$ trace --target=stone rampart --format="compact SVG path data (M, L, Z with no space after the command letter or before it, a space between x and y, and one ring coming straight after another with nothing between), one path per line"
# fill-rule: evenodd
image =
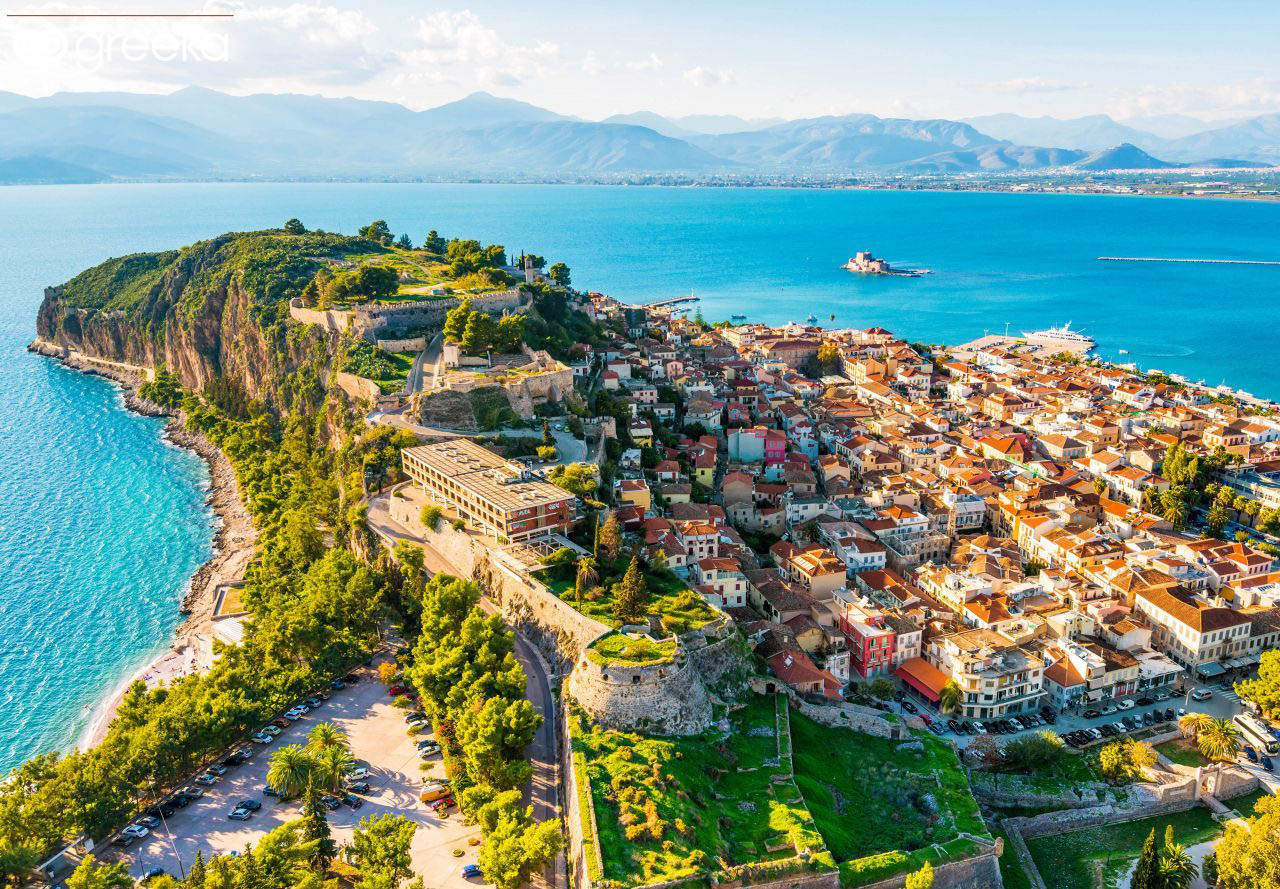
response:
M750 685L756 692L764 694L785 693L794 707L804 715L825 725L849 729L880 737L896 740L906 739L911 736L904 723L885 720L881 711L844 702L821 705L810 703L793 689L777 680L754 676L750 681Z
M377 339L376 344L377 348L388 353L419 352L424 351L427 347L427 341L425 336L416 336L416 337L396 339Z
M581 707L598 723L607 728L653 732L660 734L682 735L699 734L712 726L712 706L707 690L696 668L678 643L674 662L656 665L630 666L596 663L587 652L580 654L569 679L570 692Z
M381 396L382 392L378 385L371 380L344 372L338 372L335 377L335 382L338 387L351 398L358 400L362 399L374 404Z
M290 302L290 315L292 319L301 323L319 326L331 332L341 333L345 331L356 313L350 311L328 310L321 310L304 307L301 298L294 297Z
M998 859L995 853L990 851L972 857L934 866L934 876L933 889L1004 889L999 870ZM872 883L861 885L858 889L901 889L905 886L908 875L904 873Z
M526 636L534 641L548 661L556 664L560 672L567 672L591 642L610 631L608 626L581 613L555 595L543 585L508 565L500 554L487 559L480 572L490 592L501 605L504 618Z
M372 341L380 334L404 331L419 327L429 327L442 323L448 312L459 305L463 298L469 299L474 310L486 312L491 314L518 309L524 298L523 292L516 288L465 297L453 296L396 305L370 305L357 307L353 312L352 329L362 338Z

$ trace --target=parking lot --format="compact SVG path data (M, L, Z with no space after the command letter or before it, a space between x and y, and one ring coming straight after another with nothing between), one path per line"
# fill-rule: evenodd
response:
M404 720L407 711L394 707L385 687L376 680L372 669L361 669L357 685L332 692L329 700L291 725L270 745L249 744L254 757L243 765L230 767L215 786L204 788L205 796L176 811L164 824L125 850L113 848L107 858L128 861L130 873L137 878L158 867L177 877L188 867L199 849L207 861L212 855L239 852L278 826L301 816L301 802L279 802L263 793L270 752L284 745L305 742L305 734L319 722L332 722L347 732L353 756L369 771L370 792L361 795L364 804L356 811L345 805L327 814L337 844L348 842L361 817L400 814L420 824L412 845L413 871L429 877L432 889L461 889L481 883L461 877L462 866L476 861L476 849L466 841L480 835L478 826L465 827L455 807L444 820L416 798L425 776L414 744L428 735L409 736ZM244 823L227 818L236 803L243 799L257 799L262 806ZM431 775L444 775L438 756L428 760L436 765ZM458 847L465 851L460 858L452 854Z
M1038 707L1034 714L1036 723L1028 727L1016 724L1011 731L1004 720L982 721L941 715L934 706L924 701L918 695L907 693L904 702L894 702L890 705L895 712L911 715L910 708L940 727L943 735L963 747L983 732L958 732L949 727L948 722L973 726L981 722L987 733L1004 738L1012 738L1031 732L1050 730L1064 737L1079 731L1097 730L1103 737L1093 739L1084 745L1099 744L1150 728L1175 728L1180 709L1189 712L1203 712L1216 717L1229 718L1242 711L1242 705L1229 684L1199 684L1186 688L1182 694L1173 695L1171 690L1155 694L1149 704L1137 704L1145 695L1130 696L1132 708L1120 709L1120 701L1099 702L1081 706L1071 711L1053 713L1053 722L1049 722ZM1200 701L1191 698L1198 691L1208 691L1212 693L1208 699ZM1163 718L1171 709L1173 718ZM1126 716L1134 725L1126 724Z

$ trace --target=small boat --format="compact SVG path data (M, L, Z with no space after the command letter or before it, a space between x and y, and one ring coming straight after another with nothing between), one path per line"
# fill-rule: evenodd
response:
M806 322L812 324L817 323L817 317L815 314L811 314L806 318Z
M736 314L731 316L731 320L735 322L745 321L747 317L745 314Z
M1120 349L1119 348L1118 353L1122 355L1129 354L1128 350L1124 349Z

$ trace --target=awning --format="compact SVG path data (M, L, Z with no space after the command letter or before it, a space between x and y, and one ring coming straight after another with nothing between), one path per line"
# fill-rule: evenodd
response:
M921 657L916 657L904 661L896 671L896 675L931 702L938 702L941 689L949 679L947 675Z
M1196 673L1206 678L1212 678L1222 675L1226 672L1226 668L1219 662L1212 662L1196 666Z

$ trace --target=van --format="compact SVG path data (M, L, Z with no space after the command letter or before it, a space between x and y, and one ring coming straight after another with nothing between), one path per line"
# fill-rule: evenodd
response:
M442 799L450 794L449 788L437 783L432 783L425 786L420 794L420 802L429 803Z

